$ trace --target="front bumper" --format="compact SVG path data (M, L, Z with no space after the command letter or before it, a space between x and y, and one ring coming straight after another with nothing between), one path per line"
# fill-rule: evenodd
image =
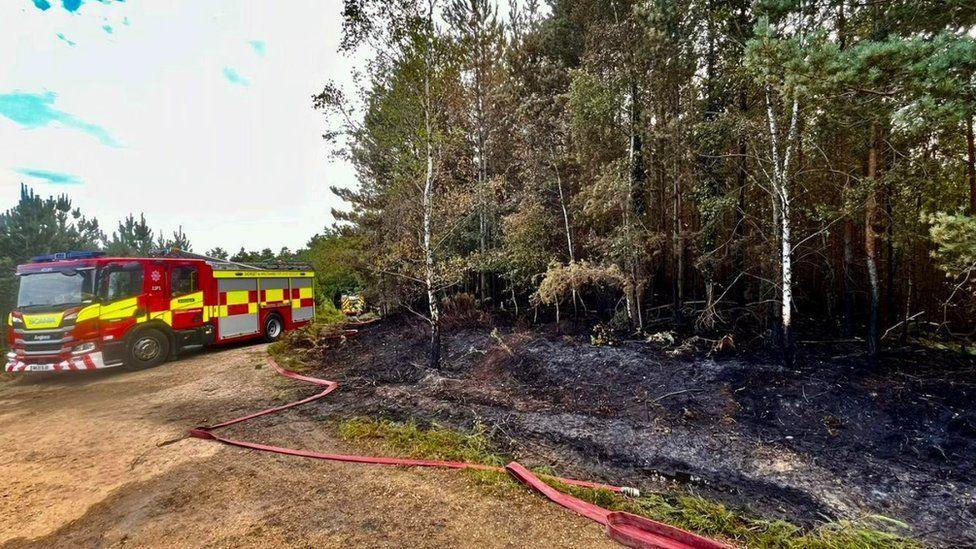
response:
M98 351L53 363L42 362L43 360L36 362L25 362L20 359L8 359L4 370L7 372L31 372L68 371L91 370L120 366L121 362L105 363L102 351Z

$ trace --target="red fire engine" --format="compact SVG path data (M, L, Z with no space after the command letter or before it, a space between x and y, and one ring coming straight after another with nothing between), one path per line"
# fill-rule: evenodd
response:
M184 350L253 339L277 340L284 332L307 324L314 318L313 273L307 266L291 265L253 266L173 251L142 258L108 258L101 252L69 252L32 258L31 262L17 267L20 285L17 306L8 317L6 372L87 370L123 366L137 369L157 365Z

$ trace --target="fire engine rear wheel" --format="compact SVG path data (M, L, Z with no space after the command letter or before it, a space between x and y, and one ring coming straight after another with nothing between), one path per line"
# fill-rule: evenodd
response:
M282 320L277 314L272 314L267 317L264 324L264 339L268 342L273 342L279 340L284 331L284 325Z
M169 338L159 330L154 328L147 328L136 333L131 337L127 345L126 366L131 369L138 369L147 368L159 365L167 359L170 353L170 345Z

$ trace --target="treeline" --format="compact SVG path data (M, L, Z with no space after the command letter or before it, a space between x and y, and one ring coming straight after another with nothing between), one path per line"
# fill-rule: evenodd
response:
M16 304L18 282L15 272L16 265L26 262L33 256L73 250L101 250L112 256L123 257L145 256L154 251L175 249L192 252L193 248L189 238L181 228L168 237L161 231L153 230L143 215L130 215L120 221L114 231L108 235L96 218L84 216L67 195L43 197L22 184L18 204L0 214L0 316L5 330L7 314ZM319 272L317 290L320 304L328 309L328 303L335 303L341 293L353 291L358 287L358 280L350 270L342 267L348 262L343 256L345 248L336 245L343 240L333 231L328 230L312 237L306 247L292 253L287 247L276 253L270 250L248 251L243 248L232 256L219 247L210 250L204 255L245 263L286 262L303 262L311 264Z
M354 256L375 304L424 311L432 326L431 363L438 361L440 301L456 292L472 292L484 306L564 314L597 309L633 332L664 324L705 332L736 331L773 334L790 351L794 328L862 338L873 355L886 334L902 336L922 326L957 335L973 327L971 273L976 264L976 177L972 126L976 103L976 7L971 1L729 0L564 0L511 2L504 18L492 0L345 0L343 51L372 54L354 100L330 83L312 103L330 115L329 141L358 168L360 188L335 190L351 207L335 214L359 252Z

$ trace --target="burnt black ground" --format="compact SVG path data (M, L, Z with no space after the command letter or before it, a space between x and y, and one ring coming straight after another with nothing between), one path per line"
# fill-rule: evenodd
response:
M716 360L701 352L678 358L651 344L630 341L613 347L593 346L583 337L509 328L470 327L446 332L443 366L435 371L424 366L427 341L422 324L402 318L375 325L311 358L320 365L319 374L342 383L339 393L315 414L376 415L469 428L480 421L515 456L533 464L553 464L560 472L640 487L687 489L763 516L780 517L809 526L830 519L880 514L908 522L913 535L936 544L976 544L976 364L953 355L912 348L886 355L876 364L867 363L854 347L821 344L801 346L797 367L786 370L773 357L760 354Z

